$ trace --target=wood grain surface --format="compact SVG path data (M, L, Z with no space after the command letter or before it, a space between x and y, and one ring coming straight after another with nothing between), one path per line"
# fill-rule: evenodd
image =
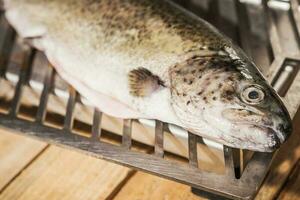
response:
M168 180L151 175L140 172L137 172L124 186L120 191L114 198L116 200L126 200L124 199L133 200L154 200L152 199L159 200L200 200L204 199L197 196L191 193L191 188L185 185Z
M9 133L7 131L0 129L0 191L2 191L20 172L22 170L40 154L47 145L46 143L40 142L21 136Z
M111 195L118 186L126 177L130 175L130 169L114 164L90 157L74 152L57 147L51 146L13 181L0 195L0 199L14 200L51 199L68 199L73 200L80 199L105 199Z
M298 200L300 197L300 161L298 161L298 162L295 166L292 173L287 182L285 187L284 188L281 192L279 198L280 199L294 200Z

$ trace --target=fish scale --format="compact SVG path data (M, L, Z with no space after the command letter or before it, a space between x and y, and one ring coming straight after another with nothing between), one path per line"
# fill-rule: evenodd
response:
M272 151L287 139L292 130L290 117L280 98L266 81L252 61L228 38L207 22L186 11L170 1L166 0L43 0L4 0L7 19L17 31L20 36L31 43L35 47L43 51L61 76L104 113L121 118L140 118L155 119L181 126L191 132L232 147L248 149L258 151Z

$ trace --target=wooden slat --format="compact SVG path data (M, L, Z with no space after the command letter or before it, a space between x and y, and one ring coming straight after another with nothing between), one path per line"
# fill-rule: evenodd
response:
M149 174L141 173L143 172L138 172L129 180L115 197L114 200L140 200L138 199L157 200L199 200L204 199L193 194L190 187L185 185L154 176Z
M42 150L47 146L46 143L36 141L29 138L13 134L3 129L0 129L0 191L13 180L13 178L19 174Z
M41 200L56 199L74 200L89 199L105 199L112 194L117 187L124 181L130 173L130 169L111 163L105 161L82 155L82 154L56 147L50 147L32 164L6 188L0 196L0 199L5 200L18 199L27 200L37 199Z

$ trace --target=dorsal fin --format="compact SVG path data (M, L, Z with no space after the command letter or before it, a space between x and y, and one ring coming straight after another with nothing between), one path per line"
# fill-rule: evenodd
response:
M162 86L165 86L163 81L156 75L155 75L150 71L145 68L141 67L130 71L128 75L129 86L130 90L130 94L137 97L145 97L150 95Z

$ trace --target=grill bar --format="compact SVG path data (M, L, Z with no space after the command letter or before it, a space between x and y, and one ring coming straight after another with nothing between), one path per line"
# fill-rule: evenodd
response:
M299 38L300 34L299 36L300 31L300 20L299 5L299 1L297 0L289 0L291 1L291 5L292 13L294 18L294 22L297 29L298 35Z
M232 148L225 146L224 145L224 150L225 166L226 174L231 177L235 177L234 164L233 157L233 153Z
M242 46L244 51L246 52L248 56L252 57L252 52L251 43L252 38L250 34L249 33L249 28L250 26L248 18L246 6L238 0L235 1L235 2L239 24L240 24L239 29L241 45Z
M74 117L74 110L77 98L77 94L76 90L72 87L70 85L69 92L69 97L67 105L65 121L64 122L64 129L67 131L71 131L73 127Z
M0 77L4 77L8 64L10 57L11 54L13 49L13 45L15 41L16 36L16 32L10 27L8 27L4 33L4 41L1 47L0 54ZM8 26L7 22L6 21L5 25Z
M270 44L272 48L273 53L275 57L282 54L282 49L280 45L280 41L279 37L274 20L274 18L273 18L269 8L268 7L268 0L265 1L262 1L263 7L264 7L264 11L267 23L267 29L269 32L269 36Z
M131 137L132 129L132 120L128 119L124 119L126 120L123 120L123 133L122 142L122 146L127 149L130 149L132 141Z
M194 167L198 167L198 163L197 146L197 136L189 132L188 135L188 140L189 156L189 164Z
M101 137L101 125L102 113L96 109L95 108L93 117L92 132L92 139L97 140Z
M164 155L164 146L163 148L164 142L164 131L163 126L164 128L164 123L160 121L156 120L155 125L155 155L159 157L163 157Z
M163 159L157 156L149 155L145 155L144 153L132 151L125 151L123 147L118 146L102 142L101 143L93 141L92 142L87 138L79 135L69 134L65 136L65 131L61 130L55 129L19 119L12 120L8 117L6 115L0 114L0 125L13 129L23 134L54 144L64 145L75 150L80 150L85 152L90 155L111 161L140 170L145 171L183 183L188 184L196 188L215 193L225 195L231 198L247 198L251 197L256 189L257 185L255 181L258 177L262 177L265 173L265 168L261 167L269 159L266 159L266 155L271 155L271 159L273 154L258 153L256 157L249 162L241 179L237 179L227 176L203 171L188 165L183 165L173 161ZM241 191L241 185L244 185L243 189Z
M17 114L19 110L21 98L23 91L24 84L27 84L29 79L32 65L35 54L35 50L30 49L26 48L23 55L23 61L21 70L19 80L16 87L14 96L12 102L10 113L11 118L12 117L15 117Z
M47 69L47 72L46 77L44 81L44 87L41 96L40 103L38 107L37 115L36 116L36 120L38 123L42 123L44 120L46 115L47 109L48 100L49 98L50 92L52 92L54 84L55 72L53 68L54 67L49 66Z

